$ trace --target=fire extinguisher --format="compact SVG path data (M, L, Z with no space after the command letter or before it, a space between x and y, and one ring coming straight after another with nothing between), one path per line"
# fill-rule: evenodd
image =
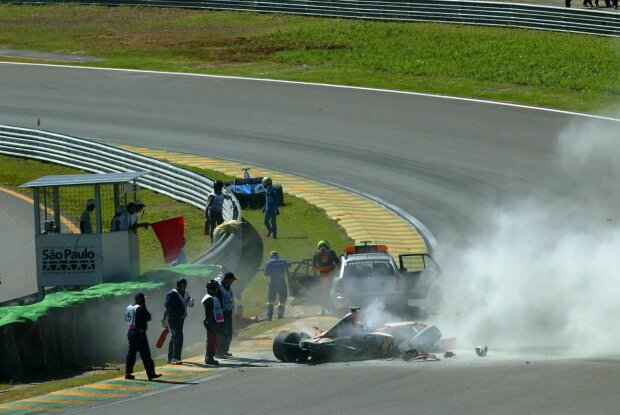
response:
M163 344L164 344L167 336L169 332L169 329L167 328L163 328L159 337L155 345L158 348L162 348Z

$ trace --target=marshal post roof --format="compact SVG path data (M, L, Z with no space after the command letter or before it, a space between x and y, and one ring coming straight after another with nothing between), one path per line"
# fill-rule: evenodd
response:
M20 187L29 188L56 186L72 186L98 184L109 184L130 182L149 173L148 171L139 171L135 172L131 171L130 172L110 173L88 174L60 175L56 175L44 176L21 185Z

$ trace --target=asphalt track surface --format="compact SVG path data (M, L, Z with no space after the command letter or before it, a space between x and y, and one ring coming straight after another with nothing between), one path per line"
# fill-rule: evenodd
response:
M32 204L10 194L3 192L0 188L0 252L2 256L0 263L0 303L33 293L37 292L34 247L34 228L33 221L34 216Z
M441 247L461 243L485 229L487 216L531 194L557 202L569 201L571 185L555 162L554 151L557 136L568 127L587 122L603 129L618 129L619 122L605 119L587 120L580 115L470 101L369 90L195 76L0 64L0 122L35 129L39 118L42 129L111 142L147 146L242 161L305 175L375 196L415 216L433 233ZM620 383L620 366L617 358L595 360L546 358L542 355L471 359L465 353L461 359L429 363L379 362L310 366L285 365L229 371L196 384L89 411L144 414L219 412L226 413L313 414L331 412L363 414L387 413L472 414L550 414L617 413L620 401L614 388ZM616 178L592 165L579 172L601 186L613 183ZM609 205L617 204L617 196L609 195Z

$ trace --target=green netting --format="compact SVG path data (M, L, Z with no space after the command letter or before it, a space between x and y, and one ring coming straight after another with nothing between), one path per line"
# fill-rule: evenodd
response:
M47 295L43 301L33 304L25 306L12 306L0 308L0 326L15 323L34 321L46 314L49 309L67 307L83 303L89 300L93 300L113 296L124 296L133 295L139 291L145 291L155 289L163 286L164 282L132 282L112 283L100 284L81 291L67 291L54 293Z
M104 297L133 295L139 291L146 291L162 287L166 282L146 282L140 277L130 282L100 284L81 291L66 291L48 294L42 302L24 306L16 306L0 307L0 326L15 323L34 321L46 314L48 309L68 307L86 302L86 301L100 299ZM155 274L160 271L167 280L171 274L179 277L192 278L207 277L222 267L217 265L183 264L178 266L152 270Z
M217 265L211 265L189 264L184 264L176 266L167 268L159 268L152 271L164 271L186 277L206 277L215 271L221 269L221 266Z

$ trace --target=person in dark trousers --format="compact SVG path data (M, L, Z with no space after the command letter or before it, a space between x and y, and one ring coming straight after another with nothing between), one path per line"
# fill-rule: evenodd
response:
M224 358L233 357L229 350L233 335L233 314L235 305L234 294L232 288L232 283L238 279L232 272L227 272L221 277L216 279L220 284L221 299L224 319L224 323L219 326L217 346L215 356L219 358Z
M86 209L82 213L80 219L80 230L82 234L93 234L93 229L91 215L95 208L95 200L89 199L86 204Z
M209 223L209 233L211 242L213 243L213 235L216 227L224 222L222 211L225 197L222 193L223 187L223 182L219 181L215 181L213 189L213 192L208 195L207 198L205 213L205 217Z
M166 296L164 304L165 309L162 321L162 327L168 328L171 336L169 346L167 362L171 364L182 364L181 355L183 344L183 330L184 322L187 316L187 307L194 307L194 301L186 291L187 281L184 277L177 281L176 288L170 291Z
M279 207L281 203L278 191L274 188L271 177L265 177L262 181L265 190L265 204L263 208L264 214L264 221L267 231L267 237L273 235L273 239L277 239L277 222L276 218L279 213Z
M220 294L220 283L215 280L211 280L206 284L207 294L203 297L202 302L205 313L205 317L203 323L207 332L205 360L205 364L210 365L219 365L219 361L215 360L214 358L216 350L218 337L217 335L219 326L224 322L224 315L220 300L218 297Z
M286 277L291 263L285 259L281 259L276 251L272 251L270 259L267 261L264 272L266 276L270 277L270 281L268 289L267 310L267 318L270 322L273 317L275 299L277 294L279 298L278 313L277 315L279 320L284 317L288 291L286 283Z
M318 244L318 251L315 252L312 262L313 275L316 277L318 272L320 274L321 296L321 304L322 308L321 315L325 315L330 307L330 301L329 297L334 271L340 264L340 259L336 253L331 249L329 244L327 241L321 240Z
M151 356L148 340L146 334L147 328L147 324L151 319L151 315L146 306L146 296L142 293L137 293L134 298L134 304L127 307L125 313L125 318L128 323L128 331L127 335L129 343L129 347L126 358L125 379L135 379L133 371L136 360L136 354L139 353L147 374L149 380L161 377L161 374L155 374L155 366Z

